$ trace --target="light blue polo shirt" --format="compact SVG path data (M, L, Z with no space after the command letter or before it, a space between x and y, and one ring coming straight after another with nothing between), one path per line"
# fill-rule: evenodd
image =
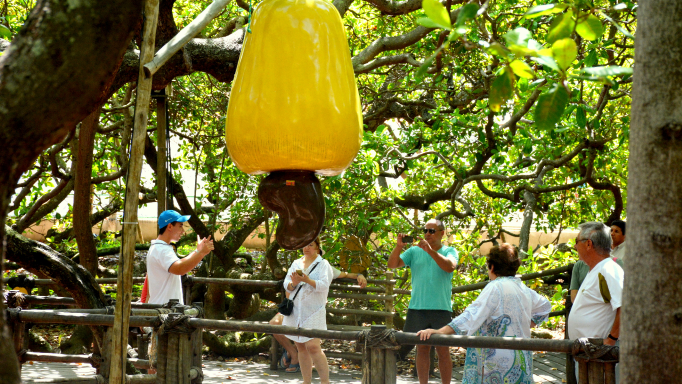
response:
M452 311L452 303L451 299L452 291L452 282L453 272L449 273L440 268L430 255L425 251L417 246L413 246L400 255L406 266L410 267L411 271L412 292L408 309L423 310L441 310ZM458 263L459 258L456 249L446 246L442 246L437 252L446 257L454 257Z

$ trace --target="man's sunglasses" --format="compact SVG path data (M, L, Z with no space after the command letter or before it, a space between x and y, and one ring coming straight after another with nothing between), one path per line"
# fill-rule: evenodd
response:
M435 234L435 233L440 230L428 228L422 228L422 232L425 234L429 233L431 234Z

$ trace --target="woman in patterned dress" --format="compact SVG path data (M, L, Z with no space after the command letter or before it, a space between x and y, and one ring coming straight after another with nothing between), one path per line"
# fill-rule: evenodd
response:
M333 276L332 268L328 261L322 258L319 240L317 240L303 248L304 257L294 261L289 269L284 282L285 288L294 302L293 312L289 316L285 316L281 325L294 327L326 330L326 312L325 307L330 284ZM327 359L320 346L320 339L297 336L285 335L295 343L297 348L300 367L304 384L310 384L312 379L312 367L314 363L322 384L329 384L329 371ZM297 270L303 271L301 275L297 274ZM300 287L300 292L296 293Z
M516 249L509 244L503 244L492 249L487 257L488 272L490 280L477 299L459 316L443 328L437 330L429 329L418 332L421 340L426 340L433 334L455 334L471 336L509 337L531 338L530 328L547 320L551 307L549 301L528 287L515 275L520 265ZM532 351L480 348L467 348L462 384L533 383Z

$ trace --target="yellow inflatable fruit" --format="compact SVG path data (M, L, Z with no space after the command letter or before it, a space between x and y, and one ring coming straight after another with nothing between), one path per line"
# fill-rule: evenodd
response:
M226 142L229 153L236 166L245 173L256 174L284 170L306 170L329 176L339 174L352 162L358 151L362 140L362 113L347 41L339 13L332 3L322 0L265 0L257 6L253 14L250 33L246 35L230 96L226 125Z

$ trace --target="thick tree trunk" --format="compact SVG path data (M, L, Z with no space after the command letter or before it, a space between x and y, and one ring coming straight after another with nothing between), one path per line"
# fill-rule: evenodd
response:
M275 239L266 250L265 256L268 266L276 279L284 279L288 270L288 266L285 266L280 263L278 257L277 257L280 246Z
M140 18L141 2L130 0L112 2L107 0L39 0L19 33L0 59L0 139L4 149L0 157L0 230L0 274L5 252L6 218L11 196L19 179L41 152L64 137L67 131L86 116L106 98L104 91L111 83L131 39L134 26ZM4 317L0 317L0 384L20 382L18 366L4 322Z
M93 341L93 334L90 327L82 325L78 325L67 339L62 341L59 347L62 354L86 354L90 353L90 346Z
M225 287L220 285L210 284L204 298L204 313L206 318L210 319L225 320L225 310L226 306L225 293Z
M623 383L667 383L678 382L682 376L682 310L679 299L682 295L682 190L682 96L679 86L682 82L682 4L679 0L639 1L636 41L631 132L630 138L627 251L625 257L625 290L622 314L621 353Z
M73 227L77 242L80 260L80 264L84 266L92 276L96 276L98 269L98 261L95 244L92 232L92 225L90 218L92 210L91 199L91 186L93 153L95 134L99 121L100 108L96 108L82 123L79 131L78 142L77 160L75 168L74 193Z
M537 199L535 195L531 192L525 191L524 194L525 207L524 209L522 225L520 231L519 248L521 257L525 258L528 252L530 234L535 210L537 205Z
M13 261L28 271L53 280L61 287L68 290L80 308L101 308L105 307L103 294L95 278L82 267L46 245L22 236L10 228L5 226L7 236L6 253L7 259Z

